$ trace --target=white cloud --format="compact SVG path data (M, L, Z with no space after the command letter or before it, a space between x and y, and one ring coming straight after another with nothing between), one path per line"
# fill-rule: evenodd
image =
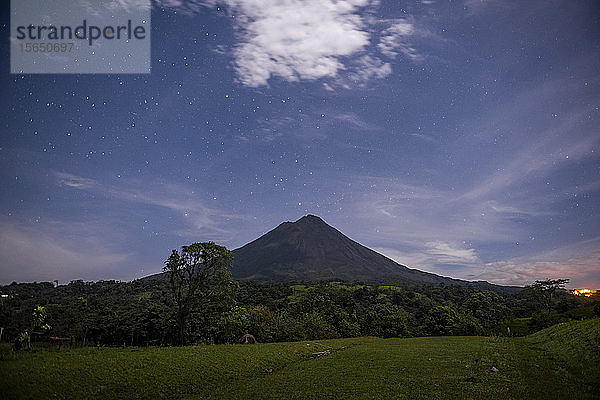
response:
M112 0L108 3L106 8L110 11L117 12L125 11L129 12L144 9L149 9L151 6L151 0Z
M401 53L413 60L419 60L423 58L412 45L410 39L414 33L414 25L404 20L398 20L393 22L391 26L383 31L378 45L377 46L380 52L386 56L392 58L396 58Z
M439 241L429 242L425 244L426 248L426 253L434 257L437 263L446 264L471 264L480 262L479 258L478 258L474 249L467 249L450 243Z
M176 10L181 13L195 14L212 7L223 6L231 17L236 33L236 41L230 53L233 57L233 66L239 82L250 87L267 86L271 78L279 78L289 82L323 80L324 90L334 90L335 86L346 88L362 86L369 80L384 78L392 73L392 66L380 59L381 54L394 59L400 53L413 60L423 58L411 44L411 38L415 32L414 21L376 17L376 9L381 4L379 0L161 0L154 0L157 6ZM219 47L219 53L223 54L223 47Z
M364 55L351 64L352 67L348 73L342 78L338 80L338 84L346 88L349 88L358 86L362 86L371 79L380 79L384 78L392 73L392 69L390 64L370 55Z
M76 6L83 8L88 14L98 17L108 17L113 14L118 13L138 13L144 11L150 11L152 4L152 0L112 0L99 2L95 0L80 0Z
M240 82L247 86L256 87L266 85L269 78L276 76L288 81L309 80L337 76L345 67L342 57L353 55L365 49L369 42L369 36L362 18L357 12L363 7L369 4L369 0L308 0L304 1L292 0L226 0L236 18L236 26L240 41L234 49L235 67Z
M471 279L475 276L474 272L480 272L483 263L477 255L475 250L456 243L448 242L437 241L425 243L422 247L416 247L409 250L400 250L392 248L376 248L374 249L397 262L410 268L414 268L444 276L449 276L460 279ZM447 265L453 265L457 269L448 270Z

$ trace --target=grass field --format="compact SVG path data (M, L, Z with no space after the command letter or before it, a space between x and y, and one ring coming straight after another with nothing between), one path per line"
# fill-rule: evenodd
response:
M0 393L2 398L15 399L150 398L222 399L533 399L600 398L599 372L600 319L559 325L525 338L443 337L399 339L360 338L305 342L247 345L193 346L182 348L87 348L71 350L57 349L15 353L4 347L0 353ZM328 350L329 354L317 357L312 354Z

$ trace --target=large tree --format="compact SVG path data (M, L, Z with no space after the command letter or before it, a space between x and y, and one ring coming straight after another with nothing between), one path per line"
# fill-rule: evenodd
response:
M556 297L556 294L560 292L569 281L569 279L547 279L542 281L536 279L535 283L530 285L526 287L538 300L545 310L549 313L552 311L553 304Z
M224 294L230 293L235 284L229 271L233 261L232 252L212 242L196 243L186 246L182 246L181 252L173 250L163 269L167 274L174 299L176 308L176 315L180 344L184 345L186 341L186 333L188 322L192 313L204 304L219 298L223 298Z

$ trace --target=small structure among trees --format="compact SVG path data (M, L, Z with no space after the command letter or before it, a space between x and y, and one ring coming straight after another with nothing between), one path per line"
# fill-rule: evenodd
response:
M239 343L242 344L254 344L258 343L254 336L252 334L246 333L239 339Z

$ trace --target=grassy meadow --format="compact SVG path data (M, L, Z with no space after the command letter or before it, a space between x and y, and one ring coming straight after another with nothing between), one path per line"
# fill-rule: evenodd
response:
M433 337L398 339L381 339L369 337L304 342L237 345L192 346L179 348L115 348L45 349L28 352L12 352L8 346L0 350L0 397L4 399L77 399L93 398L146 399L166 398L203 399L526 399L600 398L600 369L600 318L591 320L561 324L524 338L466 337Z

